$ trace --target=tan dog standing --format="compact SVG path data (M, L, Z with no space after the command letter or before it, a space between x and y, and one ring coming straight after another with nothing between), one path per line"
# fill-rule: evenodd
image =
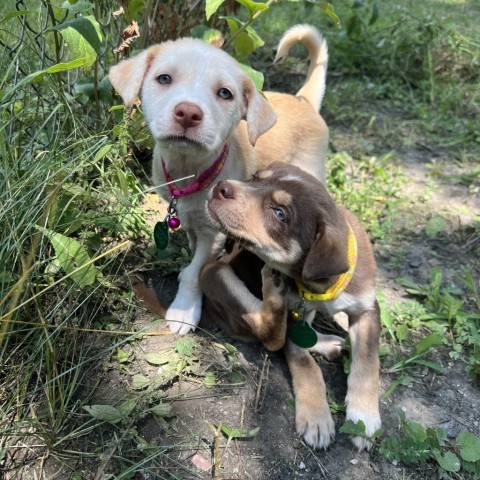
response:
M277 162L255 176L251 182L221 181L212 189L206 211L216 226L236 241L236 247L232 252L206 264L201 274L200 284L205 295L204 317L213 319L235 337L260 339L267 349L276 350L284 347L294 387L296 407L296 429L308 444L316 448L327 448L335 434L334 423L328 405L322 372L309 352L316 352L331 358L340 352L344 341L338 337L322 335L313 331L313 343L309 349L299 347L292 333L298 325L311 324L317 310L326 311L330 316L342 311L348 315L352 360L348 383L346 418L356 422L362 419L369 437L381 426L378 397L379 375L378 349L380 330L379 309L375 294L375 280L376 264L368 237L357 218L349 211L336 205L322 184L312 176L294 166ZM287 313L292 310L299 318L289 329L286 344ZM359 449L370 448L370 442L362 437L354 437L353 442Z
M307 25L299 25L289 30L280 41L277 58L286 56L291 46L298 42L305 43L309 52L310 67L305 84L295 96L278 93L266 93L266 98L256 90L253 83L236 61L225 52L196 39L187 38L155 45L132 58L121 62L110 70L108 78L127 106L132 106L140 92L143 112L156 144L153 159L153 180L155 185L163 185L167 180L175 183L170 189L158 187L158 193L170 202L175 220L170 224L175 228L180 221L187 233L193 256L192 262L181 272L179 290L175 299L165 315L172 331L184 334L197 326L201 314L202 296L198 283L199 271L206 261L218 255L224 245L225 235L217 230L205 217L205 204L208 193L207 186L215 180L228 179L244 180L276 159L297 165L323 181L325 175L324 166L328 141L328 128L318 112L324 94L327 62L328 57L326 43L315 29ZM192 174L195 179L178 180Z

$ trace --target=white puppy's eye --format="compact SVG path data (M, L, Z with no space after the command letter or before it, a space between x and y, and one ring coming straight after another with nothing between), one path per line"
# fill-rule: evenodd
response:
M280 208L278 208L272 207L276 217L280 222L285 223L287 222L287 220L285 212Z
M226 88L221 88L217 91L217 95L226 100L232 99L233 97L233 95L231 91Z
M171 84L172 80L171 76L167 74L162 74L157 77L158 82L163 85Z

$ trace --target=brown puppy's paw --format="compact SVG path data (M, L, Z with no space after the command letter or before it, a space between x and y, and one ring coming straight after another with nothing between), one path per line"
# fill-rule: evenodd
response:
M308 445L316 449L326 449L334 439L335 435L335 425L330 410L326 402L321 402L318 398L296 404L296 429L298 434L302 436Z
M281 273L265 264L261 271L264 297L265 299L265 294L270 297L271 296L278 296L283 298L288 292L289 288L284 281Z
M345 348L345 340L342 338L335 335L325 335L317 332L317 343L313 347L309 348L309 352L313 353L317 353L323 356L329 360L333 360L341 355L342 350Z

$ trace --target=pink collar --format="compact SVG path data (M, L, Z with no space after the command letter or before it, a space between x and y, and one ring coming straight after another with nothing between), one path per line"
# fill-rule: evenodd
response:
M185 187L181 188L176 187L174 183L174 179L170 176L166 169L165 163L162 157L162 166L164 175L166 182L169 182L168 187L171 198L176 198L190 195L196 192L207 188L215 179L220 173L223 167L229 152L229 145L225 144L221 154L213 164L209 168L199 175L195 182Z

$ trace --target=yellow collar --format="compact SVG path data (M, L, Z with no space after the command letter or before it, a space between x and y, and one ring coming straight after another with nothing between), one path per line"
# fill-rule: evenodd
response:
M358 253L356 237L350 225L348 225L349 229L348 244L348 254L349 270L338 277L335 283L328 288L326 292L322 293L314 293L309 291L299 280L295 279L299 292L300 297L305 300L314 301L329 301L337 299L347 287L354 274L356 268Z

